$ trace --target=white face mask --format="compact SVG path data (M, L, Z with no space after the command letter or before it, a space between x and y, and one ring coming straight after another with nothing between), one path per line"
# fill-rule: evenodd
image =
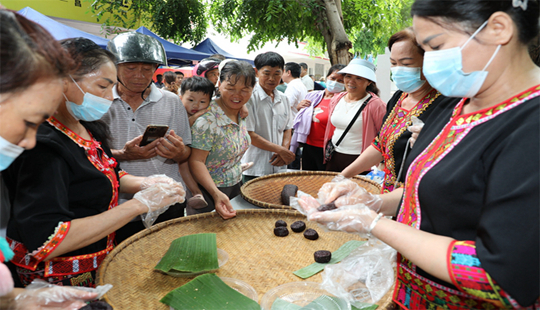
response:
M7 169L12 162L22 153L25 149L6 140L2 137L0 135L0 171Z
M341 92L345 90L345 85L342 83L336 82L338 81L331 80L327 78L326 83L326 89L331 93L337 93Z
M458 47L437 51L425 52L424 59L423 73L430 85L447 97L470 98L474 97L478 92L487 78L488 73L486 70L497 54L501 47L500 44L482 71L476 71L469 73L464 73L462 69L462 51L469 42L488 24L487 20L469 39L462 47Z

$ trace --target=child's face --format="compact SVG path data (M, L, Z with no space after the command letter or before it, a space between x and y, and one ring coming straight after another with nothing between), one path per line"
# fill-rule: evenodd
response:
M219 71L216 67L216 69L211 70L207 72L206 71L205 77L212 82L213 85L216 85L219 78Z
M206 94L202 92L194 92L187 90L180 98L187 112L190 116L196 113L201 110L208 108L211 99L209 94Z

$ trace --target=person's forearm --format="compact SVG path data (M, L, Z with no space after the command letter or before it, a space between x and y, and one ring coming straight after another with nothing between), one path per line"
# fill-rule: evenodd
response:
M144 213L148 211L147 207L136 199L132 199L122 204L97 215L72 220L69 231L64 239L52 253L45 259L48 260L66 253L82 248L98 241L125 225L136 216Z
M251 138L251 143L252 145L261 149L275 153L279 152L282 146L280 146L276 144L270 142L259 135L253 132L249 132L249 134Z
M198 185L194 179L190 170L188 162L184 162L184 163L179 164L179 171L182 178L187 188L191 193L193 196L198 194L202 194L198 186Z
M400 202L403 195L403 188L399 188L391 192L379 196L382 200L382 204L379 212L381 212L386 216L395 216Z
M198 184L202 185L211 196L214 197L220 192L213 180L204 162L199 161L190 159L189 162L189 167L192 173L193 177L198 183Z
M292 135L292 130L290 129L283 131L283 137L282 146L288 150L289 149Z
M191 148L188 146L184 146L184 149L182 153L179 157L175 158L175 161L180 164L186 162L188 159L191 153Z
M371 145L362 152L356 160L344 169L341 173L345 177L349 178L359 174L365 171L369 171L372 166L376 165L382 161L383 157L381 153Z
M21 288L14 288L11 292L4 296L0 297L0 310L18 309L16 307L15 298L20 294L25 292L25 290Z
M125 154L124 150L111 149L112 154L114 158L118 161L127 161L128 159L125 155Z
M431 275L450 283L451 281L447 266L447 255L448 248L453 240L452 238L436 235L422 231L386 218L381 218L379 222L376 224L371 233L379 239L395 249L402 255Z
M141 184L144 179L144 177L135 176L128 174L127 174L121 178L120 179L120 191L121 193L134 194L139 191L141 190Z

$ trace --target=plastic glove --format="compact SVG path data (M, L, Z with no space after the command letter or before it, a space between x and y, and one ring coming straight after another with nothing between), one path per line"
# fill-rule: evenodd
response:
M341 196L346 194L356 189L359 186L355 182L341 175L339 175L330 182L324 184L319 191L318 196L319 196L319 200L326 204L334 201Z
M140 187L140 191L148 188L154 184L160 183L169 184L175 184L176 182L175 180L163 174L158 174L160 175L152 175L145 178L143 180Z
M339 175L330 182L323 184L318 194L319 200L326 204L329 203L334 202L337 207L350 206L350 205L363 204L378 213L382 205L382 201L378 195L374 195L368 192L362 187L355 182L341 175Z
M297 210L304 215L308 216L310 213L317 212L317 208L321 205L317 200L310 195L299 190L296 197L292 196L290 198L290 206Z
M84 302L98 298L98 289L59 286L50 284L42 280L34 280L24 291L15 298L15 307L10 309L22 310L23 309L51 309L66 310L79 309L87 304Z
M412 125L408 127L408 131L412 132L412 136L411 137L409 140L410 147L412 148L418 136L424 125L424 124L420 119L415 116L414 115L411 119L412 121Z
M172 184L157 183L144 190L138 192L134 195L134 199L136 199L148 207L148 212L144 215L140 215L146 228L151 227L159 215L165 212L168 208L170 206L175 204L184 202L185 198L185 193L182 184L176 182Z
M345 206L331 211L315 212L308 216L309 221L315 221L331 230L336 230L354 233L358 233L365 237L366 237L369 232L370 225L377 216L377 215L374 211L362 204L357 204L359 205Z

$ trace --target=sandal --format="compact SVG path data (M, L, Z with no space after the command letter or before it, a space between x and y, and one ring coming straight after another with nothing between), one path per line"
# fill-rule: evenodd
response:
M195 209L199 209L207 207L208 205L204 198L201 194L198 194L192 197L187 200L187 206L192 208Z

